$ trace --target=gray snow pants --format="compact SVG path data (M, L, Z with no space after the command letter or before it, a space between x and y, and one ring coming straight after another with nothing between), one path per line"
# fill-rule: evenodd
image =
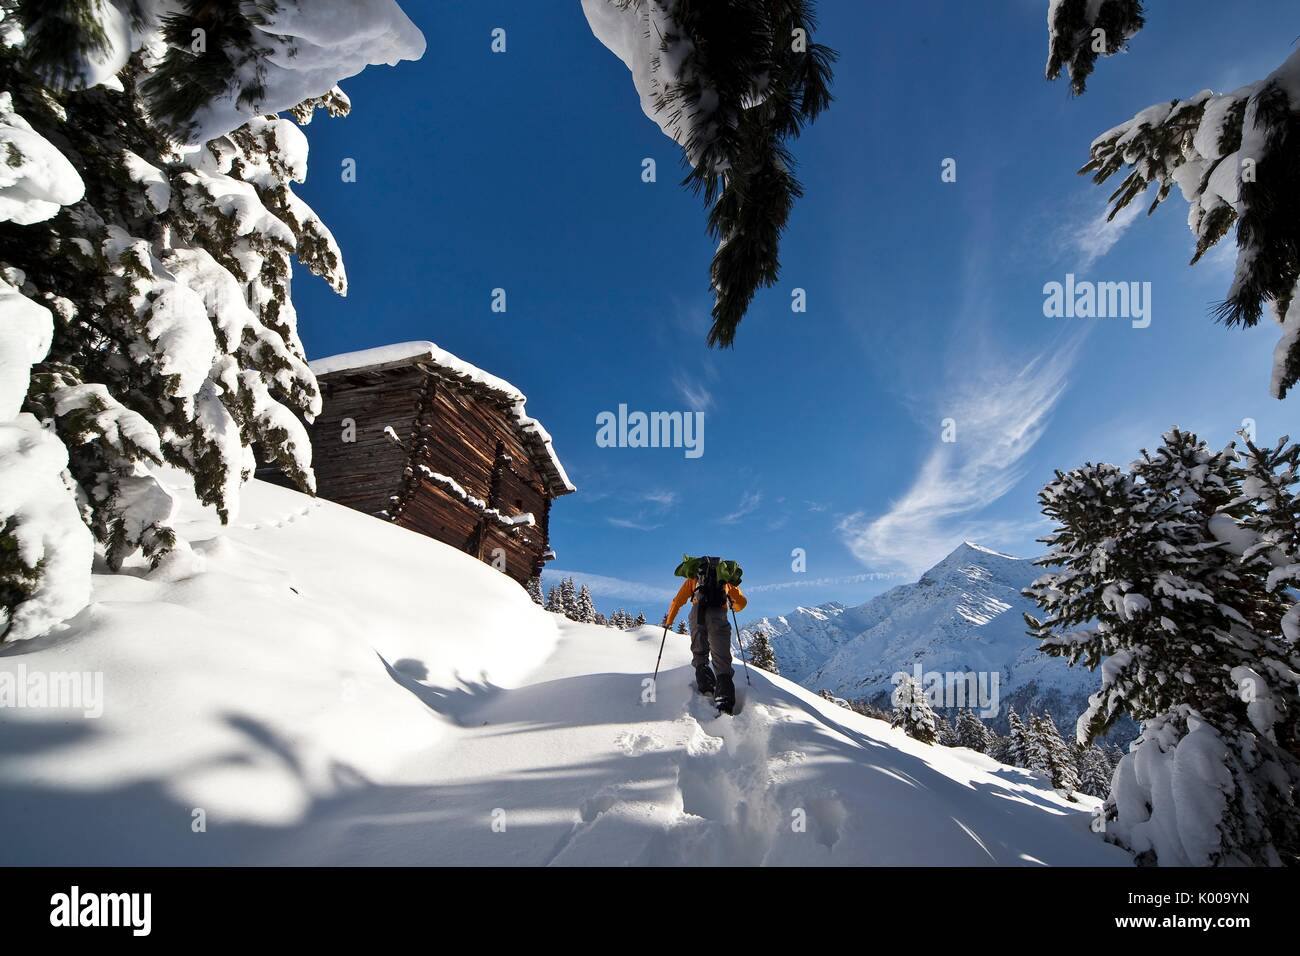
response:
M689 625L691 634L692 663L697 668L708 664L711 656L715 675L720 676L733 674L730 639L731 633L727 613L727 605L707 608L695 602L691 609Z

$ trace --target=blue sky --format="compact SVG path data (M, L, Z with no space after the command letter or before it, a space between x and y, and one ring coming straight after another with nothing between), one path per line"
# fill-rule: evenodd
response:
M603 610L623 605L657 617L673 588L672 570L684 551L732 556L744 565L753 615L835 600L854 603L915 576L966 538L1025 557L1038 553L1036 491L1060 469L1100 459L1126 463L1174 423L1225 444L1246 417L1269 439L1293 427L1295 412L1266 393L1274 330L1225 330L1207 315L1226 290L1232 259L1218 254L1190 270L1186 205L1176 193L1152 218L1102 229L1107 189L1076 175L1093 137L1154 102L1254 81L1284 60L1296 33L1291 3L1241 0L1226 18L1215 0L1154 4L1130 54L1100 63L1083 98L1041 78L1047 41L1043 1L868 3L821 0L818 38L839 50L832 108L794 146L805 191L783 241L781 283L758 295L731 351L707 350L709 240L699 199L679 187L679 151L640 110L628 71L590 32L577 2L403 3L429 42L422 62L371 70L343 84L355 107L350 118L312 123L310 176L300 190L341 242L351 285L346 300L303 272L294 291L309 357L426 338L524 389L580 491L554 503L551 524L556 569L589 577ZM1046 319L1042 286L1070 272L1090 280L1151 282L1152 324L1139 330L1123 319ZM704 410L705 453L596 446L596 416L624 404L639 410ZM489 51L494 27L506 29L507 52ZM508 312L491 312L491 291L506 289ZM643 158L656 159L658 182L641 182ZM941 182L943 159L957 160L957 182ZM807 312L791 312L792 289L806 290ZM941 441L943 419L955 419L956 442ZM356 160L357 182L342 182L344 160ZM806 552L806 572L792 571L793 549Z

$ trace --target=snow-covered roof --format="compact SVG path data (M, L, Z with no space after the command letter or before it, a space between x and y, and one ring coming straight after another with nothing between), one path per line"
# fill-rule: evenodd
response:
M521 440L543 466L555 496L576 491L554 450L552 438L539 421L527 415L525 410L526 396L512 384L465 361L429 341L411 341L331 356L309 362L310 368L318 378L341 374L374 373L416 365L447 380L471 387L490 395L510 410Z

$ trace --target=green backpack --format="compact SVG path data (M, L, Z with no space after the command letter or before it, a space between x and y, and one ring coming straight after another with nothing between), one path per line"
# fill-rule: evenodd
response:
M700 599L705 606L721 606L725 601L725 585L729 584L739 587L744 571L737 562L710 556L693 557L685 555L675 572L676 576L695 579L699 582Z

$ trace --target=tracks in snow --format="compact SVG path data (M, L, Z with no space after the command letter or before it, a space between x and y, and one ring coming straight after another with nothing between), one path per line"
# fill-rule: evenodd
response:
M627 854L624 862L634 865L763 865L781 840L812 841L829 854L842 836L849 813L835 792L804 784L806 755L802 751L782 748L781 742L793 734L784 726L793 718L768 705L752 702L735 717L716 717L712 706L693 694L680 718L670 724L644 725L618 733L613 743L620 752L630 757L663 750L675 766L675 777L666 787L638 779L603 787L580 805L574 826L553 849L546 863L560 865L587 863L608 855L613 846Z

